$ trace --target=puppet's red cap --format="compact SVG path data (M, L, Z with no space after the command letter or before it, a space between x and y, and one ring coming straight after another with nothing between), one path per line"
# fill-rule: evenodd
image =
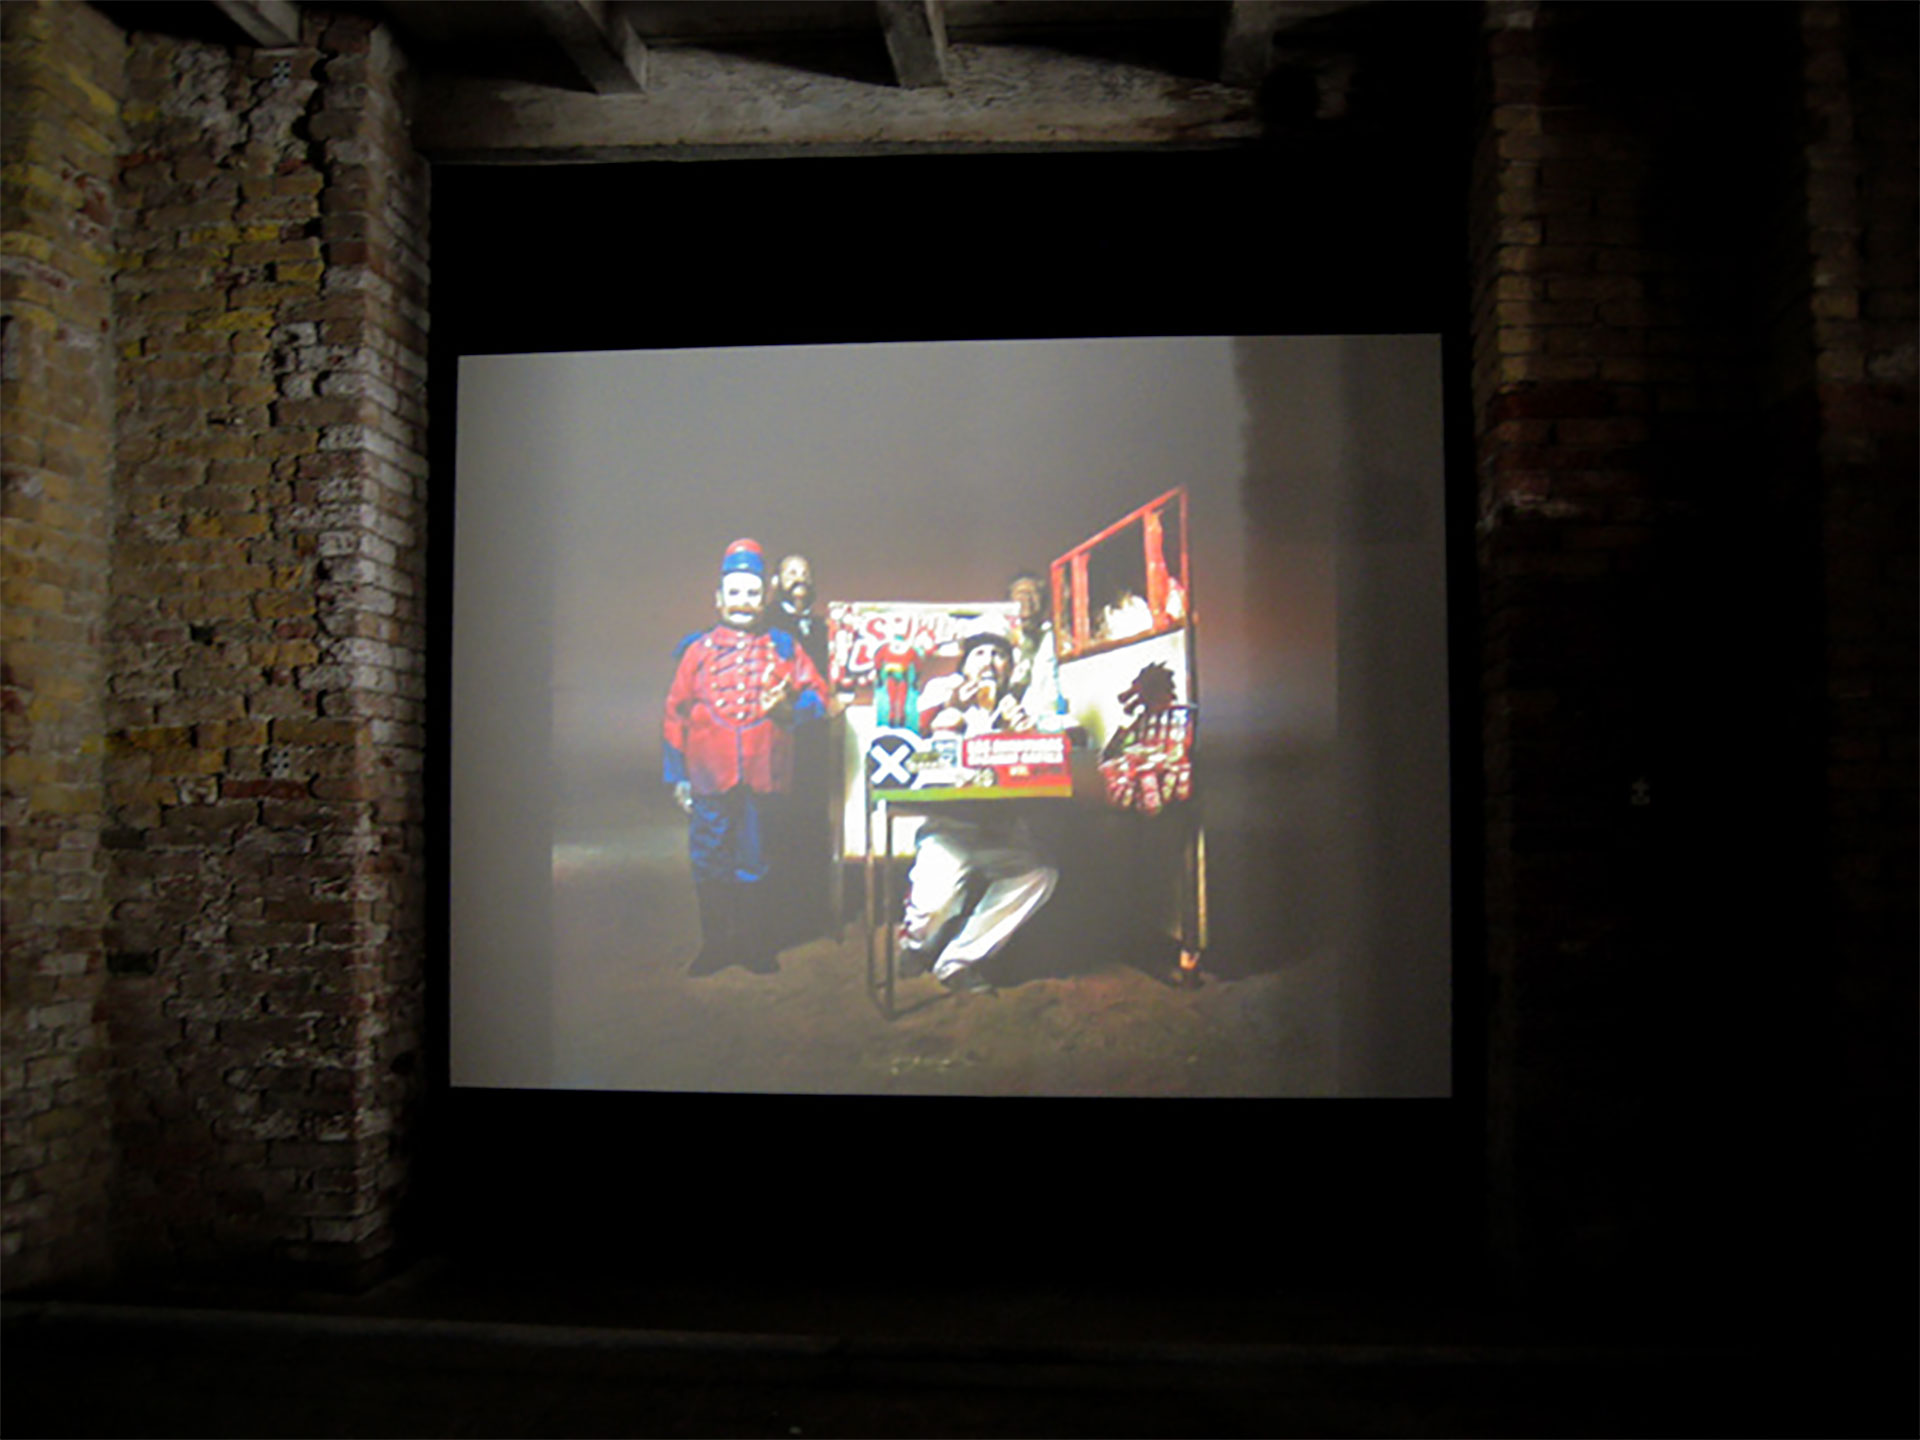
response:
M756 541L749 538L741 538L729 545L724 553L721 569L722 576L732 573L745 572L764 578L765 570L764 555L761 545Z

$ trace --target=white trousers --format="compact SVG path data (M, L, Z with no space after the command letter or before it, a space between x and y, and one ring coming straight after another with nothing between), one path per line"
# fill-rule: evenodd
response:
M914 863L909 873L902 938L907 944L921 948L931 941L962 904L970 878L983 877L988 885L957 936L942 950L934 965L935 978L948 979L961 968L989 958L1003 948L1022 925L1052 896L1059 872L1041 860L1025 823L987 825L940 816L927 816L920 825Z

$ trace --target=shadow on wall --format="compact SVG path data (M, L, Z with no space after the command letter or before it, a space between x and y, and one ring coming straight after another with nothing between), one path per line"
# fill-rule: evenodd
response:
M1250 408L1245 441L1248 474L1242 492L1249 628L1278 609L1276 566L1258 564L1261 556L1295 547L1331 553L1334 572L1337 727L1323 786L1313 786L1324 849L1304 855L1341 954L1341 1083L1351 1093L1444 1091L1449 1081L1452 905L1445 510L1438 336L1327 337L1308 364L1263 344L1238 343L1235 358L1244 393L1273 400ZM1274 803L1299 803L1281 784Z

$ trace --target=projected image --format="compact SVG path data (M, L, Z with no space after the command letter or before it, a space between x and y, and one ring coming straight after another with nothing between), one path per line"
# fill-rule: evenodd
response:
M477 357L462 362L458 443L452 828L452 1080L461 1085L613 1090L1070 1096L1446 1094L1450 1027L1444 619L1437 344L1429 337L1022 342Z

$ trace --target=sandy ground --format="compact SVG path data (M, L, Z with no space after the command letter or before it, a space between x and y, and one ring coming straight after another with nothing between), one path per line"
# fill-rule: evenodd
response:
M1210 851L1229 858L1214 864L1215 921L1203 985L1189 990L1166 983L1176 952L1170 941L1126 920L1131 876L1069 854L1056 898L995 961L999 987L991 994L950 994L929 977L900 981L890 1019L868 981L864 921L854 913L839 936L823 935L783 951L778 975L755 976L738 967L697 979L685 973L698 945L698 924L685 853L685 823L657 787L601 787L568 803L555 853L554 1082L562 1088L834 1094L1319 1096L1334 1093L1337 957L1327 937L1301 933L1278 955L1242 942L1264 897L1258 879L1234 873L1230 858L1253 847L1223 843L1210 828Z

